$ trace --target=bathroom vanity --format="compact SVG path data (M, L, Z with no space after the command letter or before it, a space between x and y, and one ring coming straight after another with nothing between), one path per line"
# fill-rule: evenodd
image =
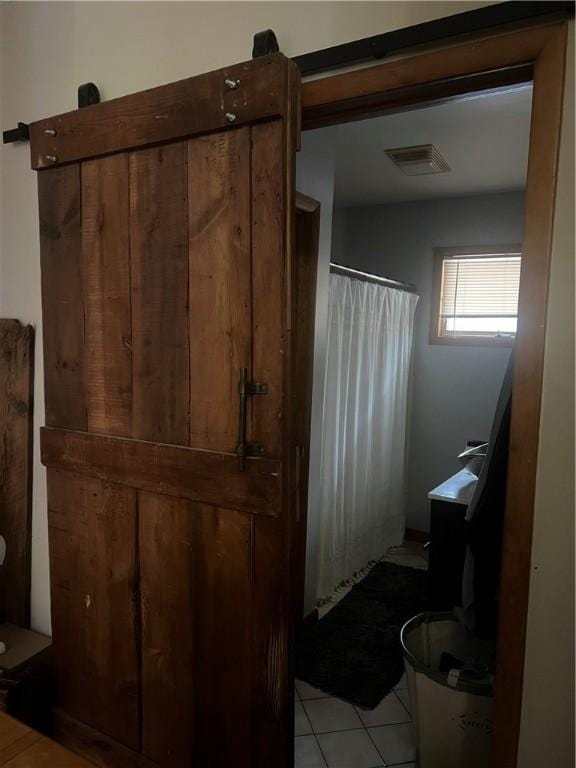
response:
M462 469L428 493L431 514L429 556L429 610L451 610L454 606L461 605L462 577L466 548L466 531L465 518L467 509L473 495L478 479L473 473L466 469Z

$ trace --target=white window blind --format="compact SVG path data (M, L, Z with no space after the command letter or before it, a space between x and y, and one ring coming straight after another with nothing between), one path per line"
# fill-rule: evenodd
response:
M442 274L439 313L441 335L477 335L486 336L513 335L516 331L521 260L521 254L479 254L448 257L442 260Z

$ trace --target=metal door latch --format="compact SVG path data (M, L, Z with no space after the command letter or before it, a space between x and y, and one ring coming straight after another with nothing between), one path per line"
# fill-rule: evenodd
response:
M237 449L238 462L240 471L245 471L245 457L262 457L265 453L264 446L259 443L246 441L246 419L247 399L249 396L264 395L268 393L268 388L267 384L247 381L247 368L241 368L238 389L240 401L239 404L239 427Z

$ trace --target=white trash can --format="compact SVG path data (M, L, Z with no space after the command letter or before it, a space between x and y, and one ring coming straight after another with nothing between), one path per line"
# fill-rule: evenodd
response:
M416 736L419 768L488 768L492 729L493 681L489 671L494 649L472 635L460 624L452 613L422 613L409 620L402 629L401 638L411 706ZM452 654L454 667L447 669L453 661L448 657L442 658L443 653ZM458 669L458 660L464 661L464 668Z

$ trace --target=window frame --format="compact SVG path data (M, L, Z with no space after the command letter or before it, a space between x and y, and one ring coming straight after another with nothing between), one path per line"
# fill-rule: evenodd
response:
M503 337L476 334L451 336L440 334L440 308L442 288L443 261L460 256L470 256L516 254L523 254L522 244L516 244L467 246L459 247L434 247L433 271L429 341L431 345L465 346L513 347L516 335Z

